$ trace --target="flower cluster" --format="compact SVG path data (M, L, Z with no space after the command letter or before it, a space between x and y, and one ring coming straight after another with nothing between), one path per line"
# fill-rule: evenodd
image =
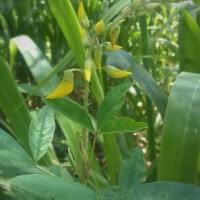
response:
M83 72L85 81L90 82L93 70L98 69L101 74L102 68L107 75L113 78L121 78L126 76L131 75L131 72L124 71L117 68L113 66L107 65L102 67L102 59L103 51L114 51L118 50L122 48L121 46L117 45L117 41L120 34L120 22L114 25L108 29L102 20L96 23L94 27L95 35L92 39L89 34L90 22L85 11L84 7L82 2L81 2L78 9L78 19L81 26L82 30L81 29L82 42L85 48L86 56L83 70L78 70ZM74 78L73 69L65 71L62 81L60 83L54 91L45 98L47 99L51 99L63 97L69 94L73 91L74 87ZM101 34L109 29L110 31L110 42L105 41L100 44L98 38Z

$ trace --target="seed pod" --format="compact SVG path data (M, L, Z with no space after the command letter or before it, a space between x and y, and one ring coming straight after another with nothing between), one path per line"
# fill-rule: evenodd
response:
M71 70L66 70L64 73L64 75L61 82L60 83L57 87L52 93L45 97L47 99L51 99L60 98L66 96L72 92L74 87L74 76L73 72L69 71Z
M103 52L102 47L101 45L97 45L96 47L95 45L94 52L94 60L99 71L101 71L101 66L102 56Z
M149 3L145 5L145 9L148 10L152 10L161 5L161 3Z
M117 68L110 65L107 65L103 68L107 75L113 78L120 78L125 77L132 74L131 72L120 70Z
M96 22L95 28L95 32L98 33L102 32L105 28L105 25L102 19L101 22L100 20L97 24Z
M86 81L90 82L91 77L92 73L92 69L93 70L95 66L94 61L90 58L89 58L85 60L84 67L84 76Z
M143 3L143 1L139 0L132 0L131 3L131 7L134 11L135 10Z
M81 25L84 29L88 29L90 27L90 23L87 16L82 2L81 2L78 9L78 18Z
M112 47L115 46L120 33L120 27L118 26L116 26L112 28L110 34L111 39L111 43Z

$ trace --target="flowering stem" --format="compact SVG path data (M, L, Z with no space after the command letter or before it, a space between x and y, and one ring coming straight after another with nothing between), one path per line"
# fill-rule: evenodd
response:
M82 164L82 175L81 179L82 183L86 184L88 179L89 173L89 162L87 150L88 148L88 139L89 131L85 129L83 129L82 132L81 148ZM89 82L87 81L85 81L84 94L84 109L87 113L88 111L88 106L89 90Z

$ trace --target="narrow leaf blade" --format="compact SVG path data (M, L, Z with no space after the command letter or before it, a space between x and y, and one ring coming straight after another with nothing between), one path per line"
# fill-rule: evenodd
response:
M169 101L167 107L163 130L163 135L158 173L158 180L167 181L177 181L189 183L195 183L197 175L197 168L199 156L200 132L199 114L200 100L200 74L195 74L183 72L178 77L173 87L169 97Z
M48 0L48 2L50 6L51 11L56 19L59 25L75 56L80 66L83 66L84 58L84 48L82 43L81 32L81 27L77 18L76 14L70 1L66 0L60 1Z
M49 146L52 141L55 128L54 113L52 109L47 106L45 106L40 110L39 110L32 120L30 125L29 132L29 143L33 157L36 163L41 157L45 156L44 155L47 151Z
M100 130L101 133L120 133L131 132L135 132L144 129L149 127L144 123L142 122L137 122L130 118L126 117L117 117L109 122L101 129Z
M109 122L121 108L124 102L125 95L128 90L132 85L132 83L124 83L117 86L107 93L106 97L104 99L100 105L99 108L97 115L97 126L99 130Z

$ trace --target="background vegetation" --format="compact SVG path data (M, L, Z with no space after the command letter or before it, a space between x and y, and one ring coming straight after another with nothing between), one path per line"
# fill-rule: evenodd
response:
M112 88L114 98L125 97L123 106L116 109L117 116L126 116L138 122L144 122L142 127L134 131L118 129L115 134L102 134L98 136L90 133L89 140L88 156L92 154L92 142L96 141L87 187L77 183L82 159L78 155L77 143L79 136L80 125L89 125L78 118L74 118L69 115L74 112L79 113L79 108L67 109L67 104L71 108L70 101L65 102L65 107L59 107L60 101L56 104L47 101L42 98L51 93L62 78L64 70L74 68L83 68L84 58L84 52L76 16L80 1L76 0L55 1L51 0L1 0L0 5L0 138L0 199L27 199L27 189L34 199L46 199L50 198L64 199L65 194L69 193L69 199L98 199L100 194L102 199L144 199L150 196L153 199L198 199L200 194L199 183L199 155L200 133L199 116L200 96L200 55L200 18L199 1L184 1L176 2L162 1L162 5L152 10L147 10L145 14L140 16L129 16L121 25L121 31L117 43L124 49L113 52L104 52L103 56L102 65L109 64L123 70L132 71L132 76L121 79L108 78L104 72L100 80L101 86L92 77L89 110L91 115L98 116L101 103ZM38 110L46 109L45 104L55 109L56 127L51 145L46 141L48 150L37 166L33 168L34 162L28 157L32 157L30 146L30 124L35 119L46 119L45 113L38 114ZM130 4L131 0L82 0L91 26L90 34L93 35L95 24L103 18L105 25L113 20L121 11L126 6ZM84 81L82 75L75 73L75 89L69 96L72 101L83 105L83 89ZM46 189L50 194L44 197L40 185L47 185L52 182ZM108 31L100 37L101 42L110 40L110 35ZM121 88L124 93L115 93L115 87ZM55 190L62 191L67 190L62 194L56 194ZM117 105L118 101L113 98L113 104ZM75 193L71 192L74 188L78 188ZM69 114L61 111L68 109ZM110 132L105 128L101 132ZM133 81L133 85L127 85Z

